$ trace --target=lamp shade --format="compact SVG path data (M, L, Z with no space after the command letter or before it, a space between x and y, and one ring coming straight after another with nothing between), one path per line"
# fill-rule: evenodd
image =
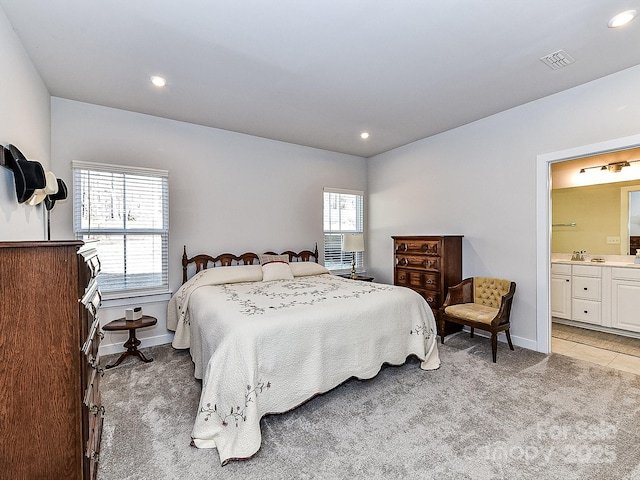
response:
M343 234L343 241L342 250L348 252L360 252L364 251L364 235L361 233L354 234Z

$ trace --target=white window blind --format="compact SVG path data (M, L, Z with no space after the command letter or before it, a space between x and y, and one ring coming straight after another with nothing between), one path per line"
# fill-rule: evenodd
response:
M342 238L344 233L364 233L364 193L360 191L353 191L325 188L323 194L324 204L323 208L324 240L324 265L330 270L340 270L351 271L352 252L342 252ZM364 257L363 252L356 252L356 269L361 272L364 268Z
M93 239L99 240L97 249L101 265L101 272L97 280L103 293L131 292L137 290L168 290L168 171L79 162L73 162L74 182L73 198L74 206L74 230L76 238L84 240Z

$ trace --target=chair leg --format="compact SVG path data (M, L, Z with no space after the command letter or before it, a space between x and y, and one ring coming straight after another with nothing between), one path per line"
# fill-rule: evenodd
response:
M441 344L444 344L445 332L445 323L444 319L439 319L438 321L439 331L441 338Z
M496 363L497 349L497 334L496 332L492 332L491 341L492 349L493 363Z
M505 332L507 338L508 344L511 350L515 350L514 349L511 339L509 329L506 329Z
M472 327L470 327L470 338L474 338L474 328Z

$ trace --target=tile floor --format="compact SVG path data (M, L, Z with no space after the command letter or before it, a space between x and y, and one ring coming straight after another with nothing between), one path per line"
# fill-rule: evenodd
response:
M604 349L580 343L567 339L558 338L552 335L552 352L555 353L590 362L638 375L640 375L640 357Z

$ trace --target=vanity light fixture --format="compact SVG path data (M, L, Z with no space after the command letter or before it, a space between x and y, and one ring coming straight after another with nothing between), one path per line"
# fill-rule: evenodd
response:
M150 81L151 79L151 83L157 87L162 87L166 86L167 83L165 78L158 76L151 76Z
M368 132L362 132L360 135L361 139L368 139L370 135Z
M580 169L579 173L584 173L588 170L593 169L598 169L602 171L608 171L613 173L617 173L621 172L623 168L631 166L631 163L635 163L640 162L640 158L639 160L623 161L618 162L614 162L604 165L599 165L587 167L584 167Z
M637 15L637 10L633 9L632 10L628 10L621 13L613 17L608 23L608 28L617 28L625 25L632 21Z

